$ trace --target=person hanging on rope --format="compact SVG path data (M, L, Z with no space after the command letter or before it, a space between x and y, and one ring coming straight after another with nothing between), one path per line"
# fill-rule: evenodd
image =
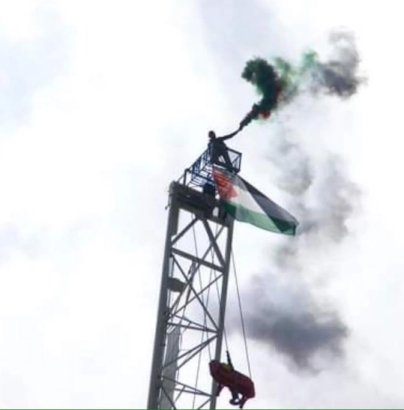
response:
M231 134L220 137L217 137L214 131L209 131L208 135L209 139L208 148L211 164L218 164L223 166L230 171L233 171L234 169L233 165L229 156L228 149L226 145L223 141L234 137L241 129L241 125L240 128ZM223 158L224 162L219 160Z
M233 405L238 405L240 409L243 407L247 400L255 396L254 384L250 378L243 374L238 372L235 370L230 358L229 352L227 352L227 363L221 363L215 360L210 361L210 372L213 378L218 383L217 395L219 395L224 386L228 387L231 393L232 397L229 403Z

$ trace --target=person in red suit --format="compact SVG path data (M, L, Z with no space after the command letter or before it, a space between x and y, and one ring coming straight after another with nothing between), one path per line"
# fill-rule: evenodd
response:
M227 353L227 363L222 363L213 359L209 365L211 375L218 385L217 394L218 396L224 387L228 387L231 393L232 397L229 402L233 405L238 405L241 410L248 399L255 397L254 383L249 377L235 370L230 358L228 351Z

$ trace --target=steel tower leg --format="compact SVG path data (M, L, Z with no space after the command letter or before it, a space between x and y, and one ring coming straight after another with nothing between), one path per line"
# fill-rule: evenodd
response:
M233 230L233 220L227 217L219 202L211 196L173 181L170 187L170 208L168 218L162 273L148 400L148 409L175 408L207 408L214 409L216 405L215 386L209 374L209 360L220 360L223 335ZM198 246L193 242L198 238Z
M163 261L162 274L157 319L151 372L148 403L148 409L157 409L159 400L161 386L160 375L163 360L164 346L166 335L166 329L167 325L166 316L168 289L169 267L169 262L171 247L171 239L174 233L175 227L175 217L179 210L172 204L169 208L169 212Z

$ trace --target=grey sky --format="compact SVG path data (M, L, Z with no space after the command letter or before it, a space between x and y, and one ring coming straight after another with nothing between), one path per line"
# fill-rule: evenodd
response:
M301 98L289 106L272 122L251 125L231 144L244 153L242 175L277 202L295 213L303 200L327 220L328 204L320 198L326 187L336 188L340 175L361 193L351 212L342 215L348 231L342 241L304 238L286 266L278 261L291 253L290 240L240 224L236 227L234 248L246 311L251 311L250 295L258 280L267 280L278 293L268 289L270 301L293 309L295 295L324 311L348 329L341 356L332 359L325 350L314 359L319 372L297 372L289 357L274 346L250 337L250 353L258 397L246 407L403 407L404 334L401 327L403 309L402 246L400 213L404 205L401 189L401 102L402 74L400 5L395 2L376 2L366 6L343 1L230 1L203 0L197 4L179 0L172 4L157 0L149 2L25 2L21 7L12 2L0 3L1 118L0 157L0 335L0 407L145 407L165 230L167 187L205 149L207 130L232 131L257 97L252 87L239 76L246 60L257 55L267 58L278 55L295 60L310 46L326 57L329 32L344 26L354 31L368 84L351 100ZM276 153L281 153L283 134L308 165L296 168L297 175L307 168L317 191L303 198L284 188L295 176L283 174ZM239 332L233 327L235 294L229 299L233 361L242 368L245 364ZM381 23L378 31L373 30L375 20ZM225 397L218 404L228 407Z

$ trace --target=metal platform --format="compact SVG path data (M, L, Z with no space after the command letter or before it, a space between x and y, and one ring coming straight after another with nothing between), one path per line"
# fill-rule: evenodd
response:
M212 162L210 156L208 148L190 167L185 170L183 175L178 182L188 186L199 187L203 187L207 184L214 185L212 174ZM242 154L235 150L228 148L228 152L232 166L231 172L238 173L241 168L241 160ZM227 168L225 162L219 159L213 163L213 164L223 168Z

